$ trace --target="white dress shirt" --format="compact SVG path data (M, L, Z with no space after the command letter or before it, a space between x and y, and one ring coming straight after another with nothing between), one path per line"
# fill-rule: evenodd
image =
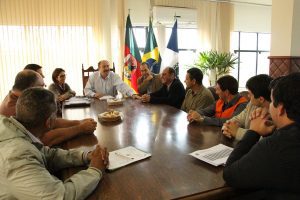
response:
M134 92L127 84L123 82L119 76L113 72L110 71L108 75L105 79L102 78L99 71L94 73L89 77L89 79L84 90L85 95L89 97L94 97L94 96L96 92L101 94L106 95L116 96L118 91L124 95L131 96L135 93Z

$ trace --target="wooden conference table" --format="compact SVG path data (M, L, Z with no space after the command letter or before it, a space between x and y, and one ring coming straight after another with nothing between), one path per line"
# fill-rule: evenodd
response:
M226 186L222 176L222 171L223 167L215 167L194 158L188 154L196 150L207 148L220 143L231 146L233 142L224 137L221 133L219 127L203 126L196 124L189 124L186 119L186 113L170 106L164 105L154 105L142 103L138 100L127 99L122 106L107 106L106 101L93 100L90 107L80 108L69 108L63 109L63 118L68 119L81 119L90 117L95 119L98 123L97 128L93 135L83 135L67 142L62 147L68 149L75 148L90 149L97 143L111 151L125 147L132 146L152 154L150 158L140 161L106 174L89 199L203 199L213 199L221 197L226 199L226 195L232 195L232 189ZM124 115L123 121L110 123L100 123L97 118L98 114L106 111L109 109L114 109L122 112ZM72 169L68 169L64 174L64 179L76 172L81 168L76 168Z

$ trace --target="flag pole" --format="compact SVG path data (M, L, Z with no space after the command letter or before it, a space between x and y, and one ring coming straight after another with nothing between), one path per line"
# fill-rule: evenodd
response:
M178 18L182 17L175 14L177 13L175 11L174 17L174 21Z
M149 12L150 17L149 15L149 17L152 22L153 20L153 11L150 7Z

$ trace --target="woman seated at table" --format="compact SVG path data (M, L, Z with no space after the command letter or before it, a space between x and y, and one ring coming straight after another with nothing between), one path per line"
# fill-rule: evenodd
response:
M66 83L65 84L66 77L65 70L61 68L57 68L53 71L52 75L52 79L54 83L53 83L49 86L49 90L53 92L55 95L57 100L58 106L58 108L61 108L62 102L76 95L75 91L71 90L70 86Z

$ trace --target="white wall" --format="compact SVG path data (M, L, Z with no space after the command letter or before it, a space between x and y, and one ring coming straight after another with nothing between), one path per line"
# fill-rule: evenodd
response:
M294 1L293 12L293 21L292 30L291 51L291 56L299 56L300 54L300 36L299 38L300 32L300 14L299 9L300 11L300 1L298 0L296 1Z
M272 28L271 49L271 56L290 56L291 54L291 48L293 25L293 10L294 2L293 0L285 1L284 1L277 0L273 2L272 10L273 8L272 23Z
M243 4L234 4L233 7L234 12L233 15L233 31L254 32L272 33L271 32L271 25L272 11L272 7L270 6L257 5Z
M128 9L130 9L130 16L133 26L148 26L149 22L150 10L150 0L125 0L125 6L124 4L125 13L125 17L127 17L128 13Z

